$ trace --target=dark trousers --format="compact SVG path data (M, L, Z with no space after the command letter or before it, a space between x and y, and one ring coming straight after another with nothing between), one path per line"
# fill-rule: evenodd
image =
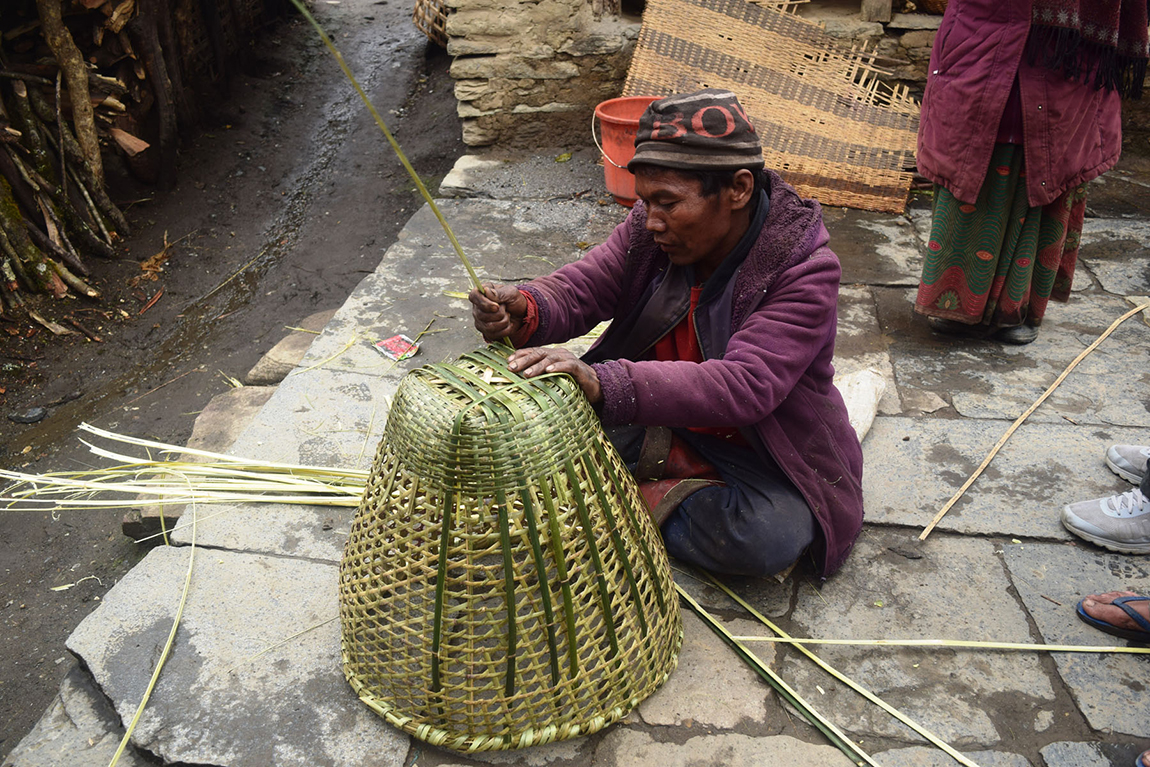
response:
M660 526L667 552L673 557L713 572L760 576L778 573L793 564L814 539L817 527L812 514L803 497L776 464L765 462L753 449L707 435L698 434L685 429L670 429L671 434L684 443L716 471L720 479L690 493L675 506ZM650 463L649 456L642 456L647 427L628 426L607 429L607 434L634 475L640 463ZM640 482L658 477L636 476Z

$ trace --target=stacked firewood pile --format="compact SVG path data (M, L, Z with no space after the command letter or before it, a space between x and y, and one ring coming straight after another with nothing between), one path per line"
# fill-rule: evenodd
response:
M129 233L128 222L106 192L104 161L112 158L144 182L165 185L174 183L179 131L195 123L194 91L186 83L224 80L229 59L264 11L265 0L3 0L0 18L0 312L22 307L25 293L45 293L60 297L70 293L96 298L98 291L88 282L87 258L116 258L117 242Z

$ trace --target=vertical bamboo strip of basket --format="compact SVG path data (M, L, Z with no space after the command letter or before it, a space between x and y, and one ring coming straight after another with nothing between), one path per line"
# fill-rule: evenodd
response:
M674 668L681 643L681 623L667 556L638 489L575 382L565 375L524 380L506 369L506 351L489 346L451 363L426 366L409 373L399 388L341 564L340 603L344 673L361 699L394 726L432 744L463 751L516 748L589 734L621 718L661 685Z
M761 137L765 161L801 193L825 204L888 212L903 212L912 177L919 108L904 86L884 83L873 53L861 48L847 48L816 24L789 11L791 5L749 0L648 0L623 95L671 95L713 86L735 91Z

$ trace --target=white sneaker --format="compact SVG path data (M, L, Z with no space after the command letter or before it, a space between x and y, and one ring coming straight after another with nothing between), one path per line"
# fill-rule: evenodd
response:
M1148 462L1150 462L1150 447L1134 445L1114 445L1108 448L1106 455L1106 463L1113 472L1127 481L1138 485L1147 473Z
M1112 551L1129 554L1150 554L1150 500L1137 488L1128 492L1106 498L1080 502L1065 506L1061 516L1062 523L1067 530L1080 537Z

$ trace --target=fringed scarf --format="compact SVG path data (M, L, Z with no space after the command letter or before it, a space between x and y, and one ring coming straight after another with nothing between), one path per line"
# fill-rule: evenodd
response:
M1067 78L1091 82L1096 89L1103 88L1116 91L1122 96L1136 99L1141 96L1150 50L1148 43L1148 0L1032 0L1032 24L1028 47L1031 62L1041 61L1047 68L1062 71Z

